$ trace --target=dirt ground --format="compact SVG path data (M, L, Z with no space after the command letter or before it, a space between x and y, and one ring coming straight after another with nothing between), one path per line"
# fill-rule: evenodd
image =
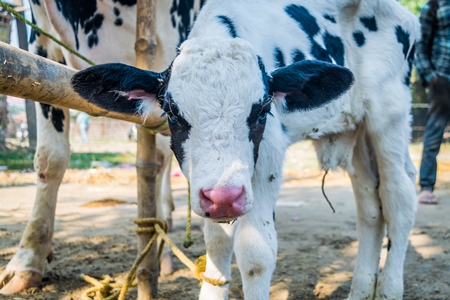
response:
M282 188L276 211L276 223L279 245L277 267L273 275L270 300L301 299L345 299L349 291L357 248L354 200L348 177L342 172L331 173L327 177L325 191L336 210L334 215L321 193L321 174L317 167L311 144L301 143L290 149L286 161L285 182ZM56 217L56 226L54 238L54 259L48 266L41 286L11 297L0 296L0 299L80 299L81 292L92 286L79 278L82 273L99 278L106 274L120 282L126 275L136 256L136 236L133 231L133 220L136 216L136 181L134 169L102 169L82 171L69 170L60 189ZM439 171L437 189L439 204L434 206L420 205L415 225L410 237L405 269L405 300L439 300L450 299L450 191L450 147L445 146L439 158ZM35 174L0 173L0 184L16 185L0 189L0 269L4 267L15 252L33 204L35 188L32 184ZM176 272L159 280L159 299L196 299L199 292L198 282L184 265L175 257ZM182 250L186 209L186 181L180 177L173 177L173 193L175 198L174 229L169 235ZM205 252L201 227L201 219L193 215L193 246L183 252L193 261ZM230 289L230 299L243 299L240 275L235 262ZM113 206L102 205L98 206L86 204L108 198L121 200L122 204ZM411 151L414 162L418 166L420 146L412 146ZM136 291L133 287L128 294L126 299L136 299ZM385 244L380 264L382 267L386 251Z

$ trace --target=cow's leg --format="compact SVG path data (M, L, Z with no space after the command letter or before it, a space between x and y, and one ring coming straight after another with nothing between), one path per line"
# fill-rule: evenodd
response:
M170 182L170 172L172 156L172 152L170 149L170 138L157 133L156 138L157 160L159 165L158 167L156 179L157 211L158 218L167 221L170 232L172 225L172 212L174 208ZM169 248L165 243L160 260L160 274L164 276L173 273L173 265L172 256ZM161 239L158 239L158 244L161 243Z
M0 276L0 286L3 286L0 293L5 294L11 294L19 292L27 288L39 285L43 276L46 259L50 258L52 250L52 241L57 193L69 160L70 150L68 138L70 121L68 111L46 105L37 104L37 130L38 134L37 149L34 160L35 169L37 176L37 188L35 201L32 214L26 226L17 251Z
M375 299L402 299L403 291L403 277L404 263L408 242L410 232L414 224L417 206L414 182L411 178L415 177L415 172L412 168L412 163L408 153L409 136L410 136L407 112L402 115L398 114L393 116L387 120L387 127L383 128L372 135L377 155L377 160L380 177L379 196L381 200L382 213L387 227L387 234L389 239L388 252L385 266L381 274L378 279Z
M241 222L238 219L233 225L225 224L218 224L206 219L204 229L204 236L205 240L207 257L206 268L204 275L208 278L223 281L231 280L231 262L233 247L233 238L236 226ZM228 284L220 286L212 285L203 281L199 298L201 300L219 300L228 299Z
M271 210L270 204L265 207L254 207L252 211L243 217L236 231L234 249L242 280L245 299L269 299L271 278L276 265L277 249L277 237L275 227L273 207Z
M375 152L371 141L364 128L360 128L356 143L354 148L352 162L354 169L350 175L357 207L357 220L358 250L357 256L350 293L348 299L354 300L358 299L373 299L375 292L380 253L385 230L383 217L380 208L381 204L378 194L378 175Z

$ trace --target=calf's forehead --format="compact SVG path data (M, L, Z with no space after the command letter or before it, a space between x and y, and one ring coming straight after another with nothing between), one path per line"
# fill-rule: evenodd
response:
M250 112L253 103L260 102L267 92L262 79L262 75L257 56L249 43L238 39L226 39L221 43L216 39L212 40L206 39L192 39L183 44L179 55L175 60L172 67L172 72L167 91L171 94L172 99L186 119L193 122L200 122L216 118L235 118L241 116L247 117Z

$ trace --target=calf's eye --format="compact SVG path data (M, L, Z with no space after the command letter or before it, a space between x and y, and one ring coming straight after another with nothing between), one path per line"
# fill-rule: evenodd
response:
M266 121L266 114L262 114L264 115L259 115L257 119L258 123L260 124L264 124Z
M173 115L169 115L168 117L168 121L170 125L178 125L179 123L178 119L174 116Z

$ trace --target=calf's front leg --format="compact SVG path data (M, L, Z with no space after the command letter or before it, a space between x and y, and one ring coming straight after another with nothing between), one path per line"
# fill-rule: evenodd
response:
M51 254L57 196L58 190L69 161L70 150L68 138L69 128L69 119L68 109L61 109L45 105L37 104L37 128L38 134L37 147L34 162L37 179L37 190L33 210L22 237L17 251L0 276L0 294L8 295L20 292L30 287L38 286L43 278L46 260Z
M273 212L259 213L255 207L249 214L243 217L236 230L234 251L241 275L245 299L269 299L271 278L276 265L277 251L277 238L273 216Z
M204 276L211 279L223 281L231 281L231 261L233 246L233 238L236 227L240 221L239 220L232 224L221 224L215 223L208 219L205 219L204 234L206 246L207 257L206 268ZM218 286L212 285L204 281L201 288L199 300L221 300L228 299L228 290L229 284Z

